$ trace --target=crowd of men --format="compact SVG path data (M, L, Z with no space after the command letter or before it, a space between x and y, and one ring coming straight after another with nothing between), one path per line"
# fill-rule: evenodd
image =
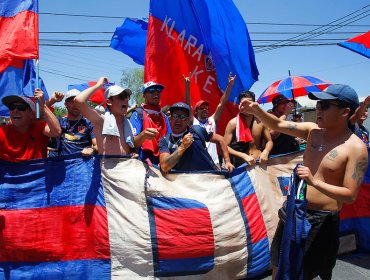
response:
M15 162L46 157L49 144L49 157L80 153L86 157L94 154L128 156L135 154L142 160L159 166L164 175L174 169L186 172L224 169L231 172L242 164L254 165L258 161L265 164L271 155L285 154L299 150L299 144L306 144L302 165L297 170L298 176L307 182L307 215L313 229L306 245L304 264L305 279L311 279L319 275L323 279L330 279L338 248L339 220L339 211L344 203L352 203L356 198L368 164L368 148L369 133L363 125L370 100L369 96L360 104L357 94L350 86L334 84L321 93L311 92L308 97L316 101L317 123L302 122L302 116L295 113L291 121L286 120L294 108L294 103L281 94L272 99L273 109L269 112L264 111L255 100L254 92L244 91L239 94L239 112L227 125L224 136L217 134L217 125L222 115L236 77L229 74L228 85L215 111L210 113L208 100L196 100L194 110L191 106L190 95L191 73L184 81L186 90L184 101L173 104L163 112L160 101L164 85L150 81L143 86L144 103L135 108L130 118L126 117L132 90L117 85L109 86L104 93L104 111L89 106L88 99L109 80L102 76L95 85L83 91L71 90L64 94L56 92L49 101L45 102L43 92L36 88L33 98L21 96L6 96L1 101L10 111L10 124L0 126L0 159ZM271 260L274 267L278 265L280 244L286 216L284 205L279 211L280 220L271 249ZM49 106L64 99L67 116L56 118ZM35 120L35 100L39 103L42 120Z

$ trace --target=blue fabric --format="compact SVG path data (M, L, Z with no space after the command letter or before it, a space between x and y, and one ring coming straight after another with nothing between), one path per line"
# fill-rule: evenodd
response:
M76 153L81 153L82 150L87 147L92 147L92 139L96 139L93 130L93 126L90 121L83 117L79 120L72 121L65 117L58 117L59 122L62 129L62 132L61 136L57 138L57 153L48 154L50 156L63 155L68 155Z
M131 116L129 120L133 128L133 135L135 136L139 135L142 131L143 123L142 115L141 115L136 111L134 111ZM158 165L159 163L159 158L154 156L153 154L149 152L143 151L141 147L139 149L139 158L142 160L150 159L151 163ZM166 136L169 136L171 133L171 128L168 117L165 114L164 116L166 123L167 130L166 132Z
M34 91L36 87L36 73L34 64L33 60L24 60L24 64L23 68L13 67L15 66L10 66L3 71L0 75L0 100L5 97L11 95L30 96L34 96ZM39 86L44 93L45 100L49 100L49 96L43 81L39 76ZM9 116L9 111L7 107L0 102L0 116Z
M1 0L0 5L0 17L13 17L15 16L19 13L25 11L31 11L35 12L37 8L37 0Z
M340 42L342 43L338 43L338 45L348 49L366 57L370 59L370 49L365 47L365 45L354 42Z
M278 269L276 277L277 280L286 280L293 279L291 280L303 279L303 264L305 239L307 239L311 226L306 217L306 206L307 202L306 197L306 189L303 193L305 199L296 199L297 191L298 186L301 180L296 174L297 166L292 173L292 182L290 187L290 191L288 195L286 212L287 216L281 243L280 255Z
M147 19L133 19L127 18L121 26L116 28L116 30L111 40L110 47L127 55L133 59L137 64L144 65L145 57L146 39L147 37L148 23Z
M181 171L204 171L215 170L215 166L212 159L207 151L205 147L205 142L209 142L213 135L213 133L209 133L203 128L199 126L193 126L186 131L184 135L190 132L193 136L193 142L190 147L186 150L179 161L173 169ZM182 144L182 136L178 138L170 137L163 137L159 143L160 153L167 153L171 154L176 151L177 147Z

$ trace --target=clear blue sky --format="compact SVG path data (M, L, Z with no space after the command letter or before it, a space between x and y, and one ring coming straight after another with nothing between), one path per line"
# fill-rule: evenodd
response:
M292 75L310 75L336 83L350 84L361 96L370 95L370 60L346 49L334 45L332 46L298 47L286 47L268 51L256 53L256 60L260 73L259 80L253 85L252 89L258 97L263 90L275 81L287 77L289 69ZM70 31L75 32L113 32L109 34L50 34L40 33L40 43L46 43L45 39L74 40L110 40L115 28L121 25L125 17L148 17L149 0L110 0L100 1L96 0L86 1L66 0L60 1L40 0L40 32ZM104 48L81 48L40 46L40 74L46 85L50 94L56 90L66 92L68 84L81 83L94 80L101 76L106 76L112 81L119 82L123 69L139 67L127 56L108 47ZM279 23L312 24L324 25L347 15L369 4L368 0L347 1L349 0L305 1L282 0L278 1L266 0L233 0L247 23ZM318 27L313 26L265 25L247 24L252 40L288 39L298 34L257 34L254 32L306 32ZM317 38L324 39L346 39L357 35L349 32L367 32L370 28L370 7L353 15L358 17L367 16L347 26L336 29L332 32L348 32L345 34L323 34ZM41 13L57 13L95 15L121 17L123 19L74 17L47 15ZM269 42L255 41L256 45L266 44ZM89 42L85 44L95 45L100 43L94 42ZM68 78L60 75L70 76L78 79ZM338 41L333 40L328 42L333 43ZM309 42L318 43L325 41Z

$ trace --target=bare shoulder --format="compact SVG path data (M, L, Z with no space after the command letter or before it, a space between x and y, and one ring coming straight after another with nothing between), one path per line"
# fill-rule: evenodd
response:
M354 134L352 134L349 138L347 142L347 146L349 150L349 156L351 156L360 159L360 158L365 159L367 160L368 156L368 152L365 144L361 139Z
M229 126L231 128L235 128L236 127L236 123L237 117L234 117L234 118L230 120L227 126Z

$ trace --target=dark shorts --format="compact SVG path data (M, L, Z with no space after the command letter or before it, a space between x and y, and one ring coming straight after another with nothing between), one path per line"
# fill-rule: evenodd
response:
M339 212L308 210L306 216L311 225L311 230L305 244L304 263L303 267L304 279L312 279L319 275L324 280L331 279L332 271L335 265L339 244ZM286 218L286 213L283 206L279 211L279 216L280 220L271 245L271 264L276 267L278 266L281 242Z

